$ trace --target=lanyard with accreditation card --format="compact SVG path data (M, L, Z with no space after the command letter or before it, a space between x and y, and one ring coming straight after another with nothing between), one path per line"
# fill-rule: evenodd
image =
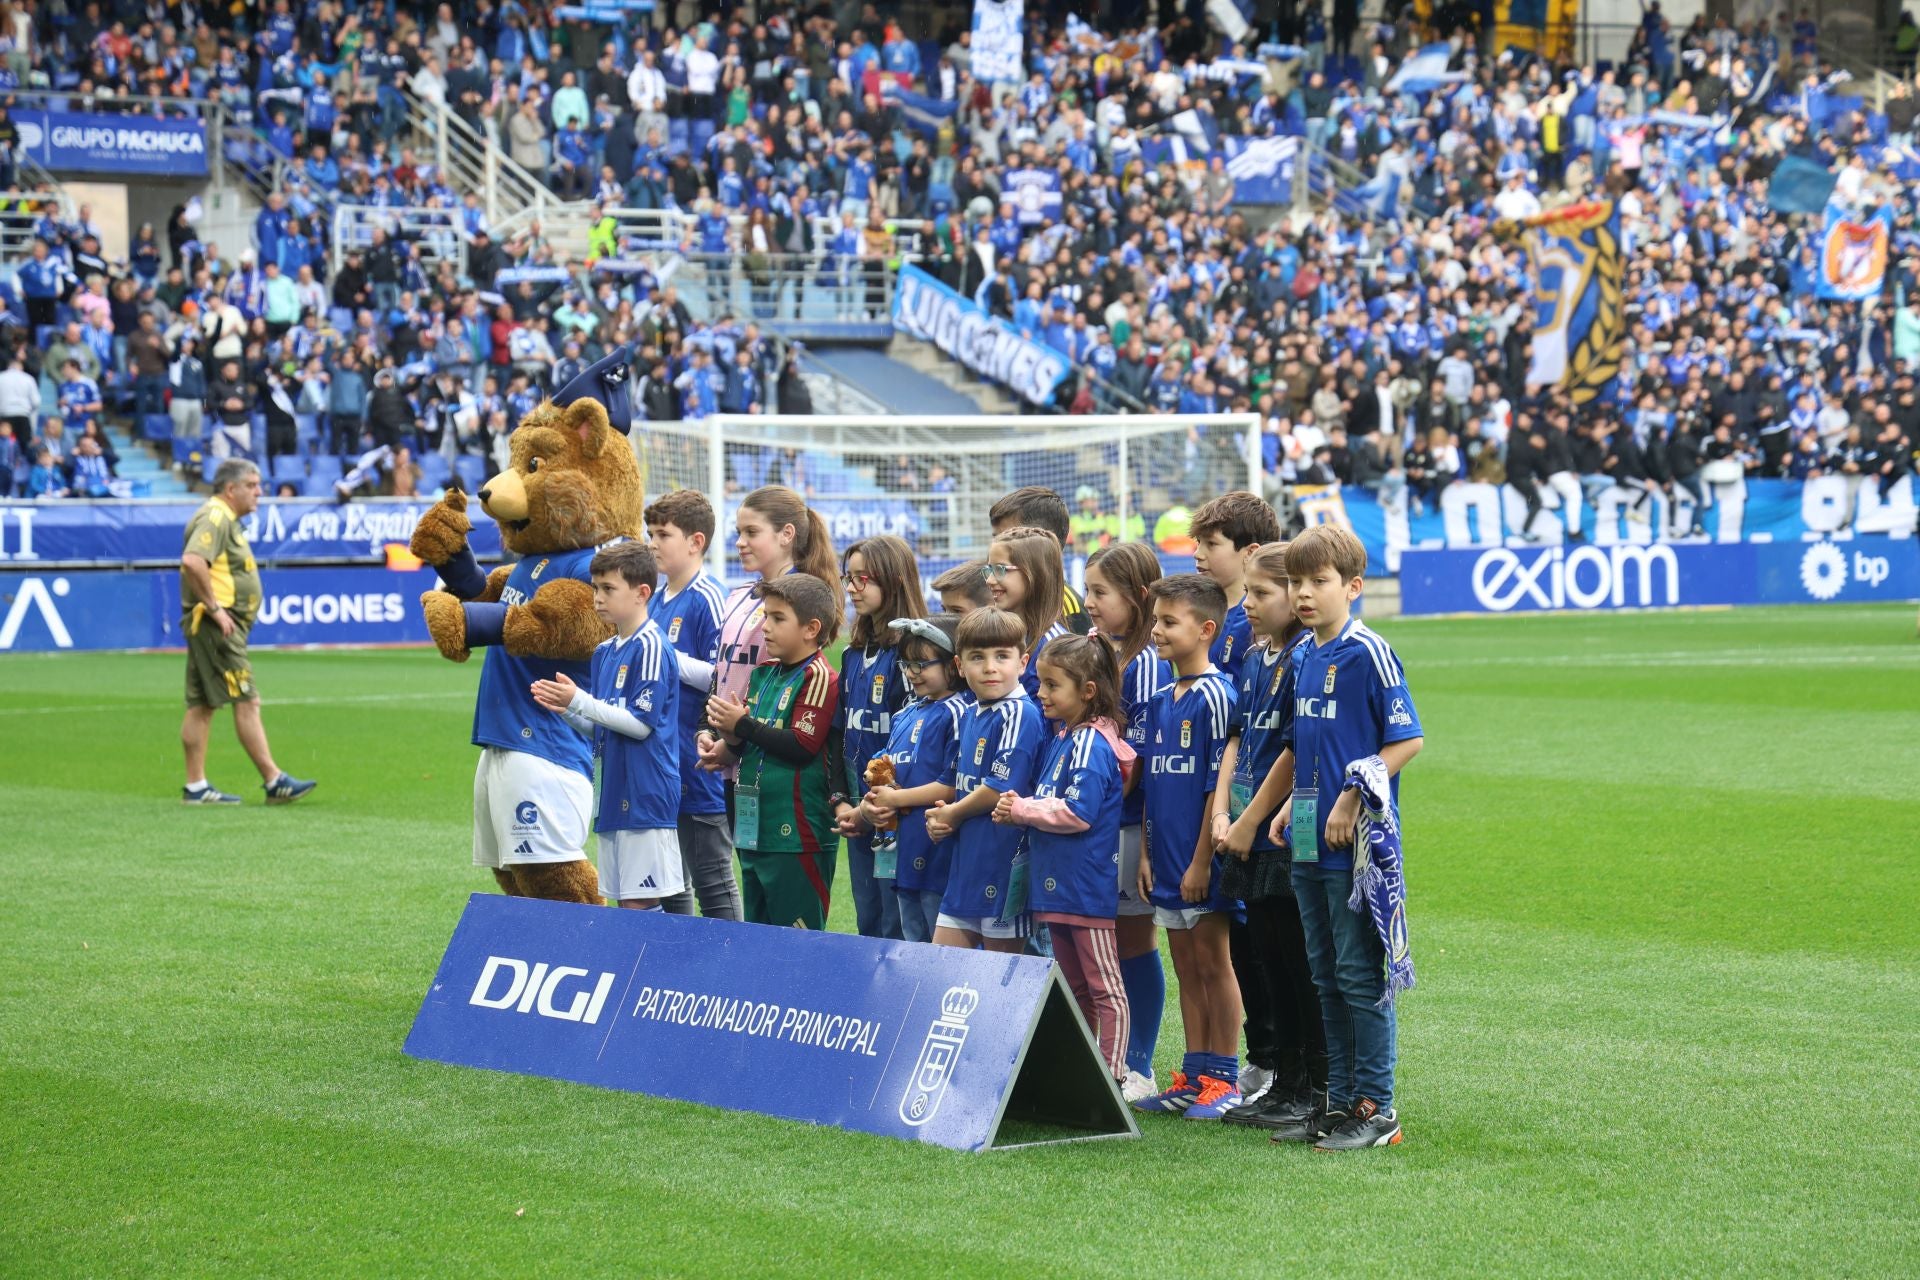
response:
M1293 861L1299 863L1318 863L1319 857L1317 810L1318 796L1318 773L1316 769L1312 785L1306 788L1296 787L1293 793L1290 832L1293 842Z

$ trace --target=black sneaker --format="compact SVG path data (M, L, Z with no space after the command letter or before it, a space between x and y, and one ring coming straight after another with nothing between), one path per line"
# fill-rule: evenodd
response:
M1334 1151L1353 1150L1399 1144L1402 1140L1402 1131L1394 1111L1381 1112L1372 1100L1363 1097L1354 1104L1351 1115L1315 1143L1315 1151Z
M1349 1114L1344 1108L1330 1109L1325 1095L1318 1095L1312 1108L1301 1120L1276 1128L1269 1138L1275 1143L1293 1142L1316 1142L1325 1137L1334 1129L1348 1120Z
M1270 1130L1275 1130L1304 1121L1313 1112L1313 1099L1309 1096L1302 1096L1281 1082L1255 1101L1225 1112L1222 1118L1228 1123Z
M278 805L292 803L313 790L317 784L311 780L299 780L283 772L271 783L263 784L267 805Z
M226 805L230 806L243 804L239 796L222 792L209 785L197 791L183 786L181 800L184 805Z

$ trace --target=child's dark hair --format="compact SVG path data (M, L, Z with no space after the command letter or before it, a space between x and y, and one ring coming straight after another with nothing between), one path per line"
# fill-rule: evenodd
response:
M1052 533L1063 548L1070 539L1071 529L1069 512L1065 500L1054 490L1038 486L1027 486L1008 493L993 504L989 511L990 528L996 531L1019 526L1037 527Z
M1245 491L1233 491L1208 501L1192 514L1189 533L1197 540L1218 533L1228 538L1236 549L1276 541L1281 535L1278 519L1272 507L1256 495Z
M1071 635L1054 639L1041 653L1037 666L1053 666L1080 689L1090 683L1093 687L1082 722L1102 718L1118 723L1121 719L1119 692L1120 668L1115 650L1103 640L1094 636Z
M958 663L959 646L957 636L963 620L960 614L941 613L928 616L927 621L945 633L952 645L952 651L942 650L924 637L907 634L898 639L899 659L909 661L938 661L946 666L948 692L958 691L963 688Z
M1284 588L1290 580L1286 567L1287 542L1276 542L1262 545L1249 561L1247 571L1249 576L1256 574ZM1299 618L1290 614L1290 620L1280 635L1267 637L1270 646L1283 653L1307 630Z
M1217 629L1224 620L1227 606L1224 589L1212 579L1197 573L1183 573L1163 577L1152 584L1148 592L1150 601L1164 601L1186 607L1202 622L1211 621Z
M826 582L809 573L794 572L762 581L760 589L763 600L783 602L793 609L799 622L820 622L818 643L823 648L831 644L838 634L841 618L840 598Z
M1016 614L988 605L963 616L956 631L956 654L963 654L971 650L998 648L1012 648L1024 653L1028 651L1024 624Z
M631 588L645 585L651 588L657 586L658 572L654 556L646 544L636 541L625 541L605 547L594 555L589 565L590 575L619 575Z
M665 494L645 508L642 521L649 526L672 525L689 537L698 534L705 536L704 546L711 546L716 528L716 518L712 505L703 493L691 489L678 489Z
M1332 566L1343 583L1364 577L1367 561L1365 547L1351 530L1335 525L1323 524L1310 527L1290 542L1286 555L1286 568L1289 579L1301 580L1322 569Z
M880 535L852 543L843 553L842 566L848 566L856 553L862 557L865 568L882 590L882 605L872 616L855 612L849 635L848 644L864 648L870 645L894 646L901 635L887 625L895 618L917 618L926 616L924 596L921 587L917 562L909 545L896 535Z
M975 608L987 606L992 600L986 577L986 562L982 560L969 560L947 570L934 578L930 585L933 591L942 595L952 592L964 592Z
M1119 643L1119 667L1124 671L1149 642L1151 625L1147 609L1147 590L1164 574L1159 559L1149 544L1137 541L1120 543L1094 552L1085 564L1088 572L1097 571L1126 603L1129 610L1129 620L1124 633L1108 638Z
M1011 562L1023 575L1027 588L1026 596L1015 609L1026 630L1027 650L1039 644L1062 615L1064 595L1064 564L1061 542L1047 529L1023 526L1008 529L993 536L992 546L1007 546Z

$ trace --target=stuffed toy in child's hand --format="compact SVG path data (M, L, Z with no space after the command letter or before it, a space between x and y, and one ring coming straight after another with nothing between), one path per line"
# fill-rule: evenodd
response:
M894 763L889 755L880 755L871 760L864 771L865 781L870 788L895 785L896 777ZM897 822L890 821L880 825L877 829L884 830L892 830L897 826Z

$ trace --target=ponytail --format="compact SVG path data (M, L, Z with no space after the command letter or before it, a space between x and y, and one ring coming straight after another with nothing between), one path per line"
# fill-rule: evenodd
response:
M796 530L793 551L794 571L810 574L827 584L834 596L837 610L843 610L845 601L836 557L829 529L822 517L806 505L800 495L787 486L769 485L756 489L747 496L741 505L766 516L776 529L790 525Z
M1104 718L1117 723L1121 722L1119 658L1113 646L1100 637L1076 634L1061 637L1049 643L1039 656L1038 665L1053 667L1070 678L1076 687L1092 684L1094 691L1087 703L1085 720L1089 721Z

